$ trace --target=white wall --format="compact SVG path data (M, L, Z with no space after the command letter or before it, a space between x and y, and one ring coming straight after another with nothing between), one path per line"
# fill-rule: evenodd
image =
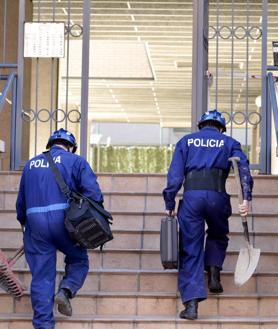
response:
M97 144L99 143L105 145L109 144L116 145L164 145L175 144L183 136L189 132L186 128L182 129L166 128L161 128L159 124L154 124L116 123L106 123L92 123L91 128L91 144Z

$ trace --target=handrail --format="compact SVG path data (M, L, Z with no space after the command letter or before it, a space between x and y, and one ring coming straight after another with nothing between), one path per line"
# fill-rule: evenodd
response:
M268 86L270 102L271 107L273 111L273 115L275 128L276 138L276 156L278 156L278 106L277 101L276 88L275 81L276 81L271 72L270 71L267 75L268 79Z
M20 133L20 129L16 128L16 121L15 123L17 112L16 114L17 104L17 88L18 74L17 72L18 68L18 64L14 63L0 63L0 67L1 71L0 77L0 81L5 81L2 92L0 89L0 113L1 113L5 104L5 101L9 101L7 98L9 92L11 92L11 106L11 121L10 144L10 168L13 170L18 168L16 161L17 149L19 148L15 141L16 131ZM0 141L2 148L2 152L5 151L5 142ZM0 165L1 167L1 162Z
M13 63L0 63L0 68L16 68L19 66L17 64Z
M270 65L271 66L267 66L267 71L278 71L278 66Z
M16 72L13 72L8 75L6 83L2 92L0 96L0 112L2 111L5 101L5 100L10 89L17 74Z

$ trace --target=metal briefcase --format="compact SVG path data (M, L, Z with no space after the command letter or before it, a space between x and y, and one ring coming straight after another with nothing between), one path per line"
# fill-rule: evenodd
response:
M169 217L169 216L161 219L160 236L160 251L161 261L164 269L178 269L178 222L176 217Z

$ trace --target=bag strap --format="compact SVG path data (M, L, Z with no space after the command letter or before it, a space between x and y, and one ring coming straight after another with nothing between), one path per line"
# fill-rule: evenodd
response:
M57 183L62 192L64 193L68 200L70 197L72 192L71 191L67 184L65 182L60 172L51 155L50 151L46 151L42 153L44 154L44 155L48 161L50 167L53 173Z
M100 213L105 217L109 218L109 219L113 220L113 219L112 215L95 201L81 194L82 193L72 191L71 193L71 197L77 199L86 199L91 205L92 206Z
M85 199L100 213L111 220L113 220L113 218L111 214L98 204L98 203L91 199L77 192L75 192L71 191L67 184L65 182L61 174L50 153L50 151L45 151L43 153L49 163L49 165L53 173L57 183L61 190L65 195L68 199L72 197L78 199Z
M102 207L96 202L93 200L86 197L85 198L89 201L87 202L91 203L94 208L100 213L104 216L110 219L111 220L113 220L113 218L111 214Z

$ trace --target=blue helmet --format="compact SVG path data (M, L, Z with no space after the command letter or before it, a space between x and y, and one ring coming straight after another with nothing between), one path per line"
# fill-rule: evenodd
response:
M75 153L77 149L77 145L76 140L73 134L62 128L61 129L54 131L50 137L46 146L47 149L51 147L56 141L65 141L70 144L73 148L72 154L73 153Z
M214 110L210 110L204 113L201 117L198 123L198 128L201 129L203 123L207 121L215 121L220 125L224 132L226 131L226 123L225 119L220 112L218 112L215 108Z

